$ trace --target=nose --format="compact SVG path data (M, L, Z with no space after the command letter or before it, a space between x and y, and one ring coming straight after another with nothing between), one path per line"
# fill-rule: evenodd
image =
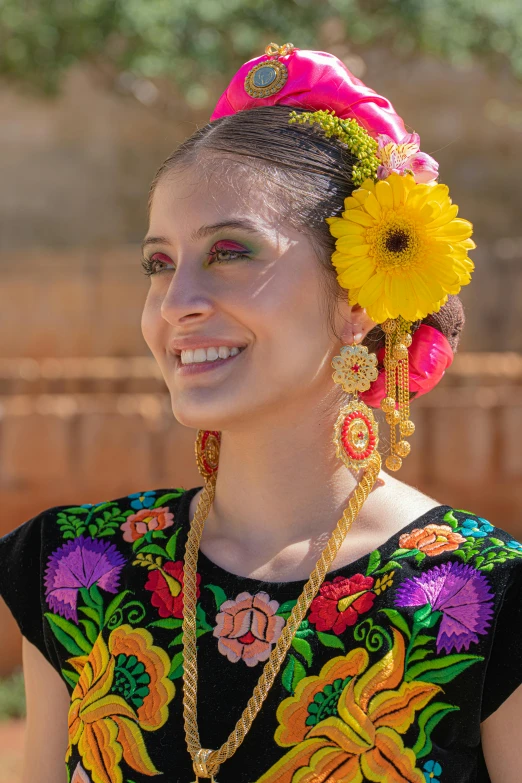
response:
M206 290L200 275L189 269L189 265L185 266L181 265L174 273L170 284L161 304L160 311L163 318L168 322L174 325L194 320L204 320L215 311L215 305L209 291Z

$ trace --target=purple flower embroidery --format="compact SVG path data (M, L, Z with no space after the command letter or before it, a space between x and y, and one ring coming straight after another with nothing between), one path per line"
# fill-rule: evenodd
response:
M89 588L95 584L108 592L116 593L118 589L119 574L125 562L124 557L112 543L81 536L66 543L51 555L47 565L45 578L46 598L51 609L66 618L78 622L77 609L77 595L80 588Z
M430 569L420 576L405 580L398 586L395 602L397 606L421 606L429 602L433 610L441 611L443 615L437 638L437 654L444 650L448 654L453 648L460 652L463 648L468 650L471 642L478 642L478 634L485 634L490 624L490 619L493 612L492 601L493 595L486 577L470 565L454 562L448 562Z

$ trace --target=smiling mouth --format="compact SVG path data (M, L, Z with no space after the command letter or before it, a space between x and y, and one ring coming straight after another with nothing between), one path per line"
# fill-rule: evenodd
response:
M230 356L224 359L220 358L213 360L206 360L202 362L191 362L184 365L181 361L181 356L178 354L175 355L176 367L176 371L181 375L197 374L211 370L217 366L224 366L236 360L246 349L246 347L240 349L238 353Z

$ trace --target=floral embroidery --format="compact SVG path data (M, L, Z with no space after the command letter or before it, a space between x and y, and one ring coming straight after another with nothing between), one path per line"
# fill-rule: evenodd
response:
M182 589L184 576L183 571L183 561L172 562L168 561L161 566L157 565L150 572L144 588L153 592L151 599L152 605L158 608L159 615L164 618L172 616L178 618L183 618L183 594ZM200 595L200 588L201 576L197 573L197 599Z
M338 576L330 582L324 582L317 595L312 602L310 609L309 621L316 626L318 631L332 631L338 635L344 632L347 626L351 626L356 623L360 614L368 611L372 608L376 595L371 590L374 584L374 579L363 575L359 573L349 578Z
M389 783L425 783L423 772L416 766L416 755L413 749L405 748L401 735L406 733L416 717L416 712L421 711L442 688L438 684L421 681L403 682L405 649L404 636L393 628L394 645L377 663L368 668L369 658L365 648L356 648L343 658L336 658L326 663L318 677L306 677L297 685L296 693L283 701L276 712L279 724L275 737L278 745L292 748L260 778L257 783L293 783L308 781L323 783L332 779L333 774L347 783L361 783L364 778L371 780L385 780ZM349 679L340 694L336 709L337 714L326 717L311 726L307 722L310 704L327 683L331 684L339 678Z
M395 603L399 607L424 605L428 602L434 610L443 612L437 640L437 654L443 650L448 654L453 648L460 652L462 648L468 650L471 642L478 642L478 634L485 634L490 624L490 620L493 613L492 602L493 595L486 577L471 566L454 562L449 562L435 567L419 576L404 580L397 589Z
M127 519L120 527L124 533L123 538L129 542L133 542L143 537L150 531L162 530L173 525L174 521L174 515L169 511L168 507L161 508L151 508L147 507L141 509L135 514L130 515Z
M439 779L434 776L442 774L442 769L441 765L437 762L433 760L430 760L425 763L423 767L423 771L426 783L440 783Z
M168 705L175 693L175 686L168 678L170 662L165 651L153 645L151 634L143 628L135 629L128 625L122 625L110 634L107 644L100 635L89 655L67 659L80 674L78 682L72 694L69 712L69 743L65 761L71 757L73 745L77 745L84 765L92 774L93 783L112 783L123 780L119 766L122 759L133 769L145 775L160 774L150 759L143 740L142 730L153 731L164 725L168 716Z
M453 551L458 549L459 544L465 542L466 539L461 535L453 530L450 526L442 524L429 524L423 528L417 528L407 533L402 534L399 539L399 547L406 549L417 549L429 556L435 556L447 551Z
M465 537L471 536L475 538L485 537L493 530L493 526L485 519L478 517L476 519L466 518L460 525L459 530Z
M155 501L156 496L156 492L152 490L139 493L132 493L127 496L132 499L129 505L134 509L139 510L145 508L151 508Z
M270 599L267 593L259 592L253 596L247 592L242 592L235 599L223 602L216 617L216 625L212 634L219 639L218 644L219 651L233 663L243 660L247 666L251 667L268 658L285 624L284 618L276 615L279 605L277 601Z
M85 771L80 762L78 762L75 769L71 779L71 783L92 783L88 775Z
M49 559L45 574L46 600L53 611L78 623L77 608L78 591L82 588L90 588L95 585L111 593L117 593L120 573L126 560L113 544L81 535L77 538L65 544L53 553Z
M514 539L512 539L506 542L506 546L516 550L522 550L522 543Z

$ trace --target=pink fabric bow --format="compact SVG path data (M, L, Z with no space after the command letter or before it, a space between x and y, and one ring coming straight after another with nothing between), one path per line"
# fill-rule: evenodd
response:
M263 98L253 98L245 91L244 82L249 71L257 64L273 59L265 54L247 61L237 72L218 101L210 121L251 108L281 104L312 110L334 110L337 116L343 119L353 118L375 138L380 134L385 134L397 144L409 137L402 119L395 111L389 100L377 93L352 74L340 59L328 52L295 49L289 54L278 57L288 69L288 78L282 89L273 95Z
M408 350L409 358L409 392L416 392L416 398L432 390L441 380L446 370L453 362L454 354L446 337L439 331L433 327L422 324L413 335L412 343ZM370 389L359 394L360 398L370 407L379 408L382 400L386 396L385 383L385 371L381 369L377 378L371 385ZM385 349L381 348L376 354L380 365L383 361Z

